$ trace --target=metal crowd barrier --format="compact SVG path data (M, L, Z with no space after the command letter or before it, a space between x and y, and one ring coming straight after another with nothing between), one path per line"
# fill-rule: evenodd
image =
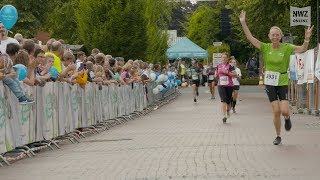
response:
M319 101L320 97L319 88L319 81L315 76L315 72L320 69L317 68L317 63L320 63L319 61L318 48L312 50L314 50L314 57L313 55L314 60L310 59L306 60L304 65L308 64L312 70L313 74L308 71L311 71L307 69L302 71L304 71L304 76L306 76L307 74L308 81L304 83L300 83L299 84L297 80L290 80L289 91L289 100L294 114L295 113L302 113L306 114L319 115Z
M83 89L76 85L58 82L49 82L43 87L32 87L21 84L27 95L35 100L34 104L20 105L17 99L7 86L0 84L0 167L3 162L9 165L9 163L4 156L9 156L15 154L24 154L30 157L34 155L34 151L47 147L54 149L53 147L59 148L58 142L61 140L69 140L72 142L79 142L79 139L85 137L85 133L97 133L101 130L105 130L113 126L148 113L165 103L173 99L179 94L176 88L169 89L166 93L153 94L152 89L157 86L157 83L151 82L146 85L136 83L131 85L121 86L114 85L104 86L101 91L96 84L90 83ZM20 157L19 155L15 160Z

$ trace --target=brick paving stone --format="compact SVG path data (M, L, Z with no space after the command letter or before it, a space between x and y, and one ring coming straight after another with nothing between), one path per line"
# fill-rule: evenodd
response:
M282 123L282 131L283 145L275 146L271 143L275 137L275 133L272 122L271 108L262 87L249 87L241 87L236 115L232 113L226 124L222 123L219 99L211 100L207 88L201 87L198 102L194 104L190 88L182 89L182 95L170 103L147 115L93 136L81 140L80 144L63 144L59 150L41 152L34 157L16 162L12 166L0 168L0 179L7 180L23 179L28 180L70 180L91 179L95 180L118 179L155 179L160 180L183 179L288 179L319 179L320 175L319 167L320 161L320 121L318 117L296 114L292 115L293 127L290 132L285 132Z

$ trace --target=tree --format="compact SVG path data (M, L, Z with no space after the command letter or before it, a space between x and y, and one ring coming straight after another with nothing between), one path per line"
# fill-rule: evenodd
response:
M49 1L50 0L30 0L26 1L14 0L3 0L1 4L2 5L12 4L17 10L18 12L18 20L17 22L11 30L12 32L17 33L21 33L24 37L25 38L30 38L34 37L35 33L42 28L42 25L46 18L47 12L47 5Z
M211 7L207 5L201 5L196 11L190 18L188 27L186 27L187 35L187 37L203 48L205 48L205 49L210 45L216 40L215 36L219 33L220 29L220 23L218 11L216 11Z
M111 54L117 56L122 56L126 58L144 58L144 54L146 49L146 43L147 39L145 33L146 32L145 23L143 16L143 5L141 0L80 0L76 11L76 15L79 34L81 39L88 48L98 48L107 54Z
M166 32L168 25L168 21L170 21L171 14L171 10L172 6L168 2L167 0L144 0L145 7L145 11L144 15L146 22L147 47L146 52L146 58L149 62L165 64L166 60L166 55L165 53L168 46L167 41L168 37Z
M65 42L70 44L81 43L78 32L76 15L75 14L75 9L77 9L78 4L79 0L66 1L60 0L56 0L54 1L50 1L47 6L52 11L48 11L48 14L45 22L44 29L50 33L52 37L65 40Z
M232 16L232 22L237 38L236 38L239 45L246 46L253 53L257 50L251 45L250 45L243 32L238 17L241 10L245 10L247 13L247 21L248 25L254 36L258 39L263 42L269 42L268 35L270 27L275 26L279 26L285 34L291 33L297 37L294 42L296 44L302 44L304 37L304 27L300 26L290 27L290 6L295 6L299 7L310 6L312 7L312 12L316 12L316 1L310 0L303 1L285 0L227 0L233 11ZM313 37L309 47L314 47L316 38ZM316 13L312 13L312 22L316 22ZM248 57L247 53L238 53L240 54L244 54ZM267 6L264 4L268 4Z

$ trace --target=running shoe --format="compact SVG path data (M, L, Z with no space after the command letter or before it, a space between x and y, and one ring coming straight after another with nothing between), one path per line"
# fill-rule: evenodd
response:
M290 118L290 117L287 119L285 119L285 123L284 127L285 125L285 130L288 131L290 131L292 126L292 124Z
M211 96L211 99L214 100L215 98L215 96Z
M227 119L227 117L224 117L222 120L224 124L226 123Z
M281 142L281 137L279 136L277 136L273 142L274 145L279 145Z
M197 102L197 100L198 99L194 98L194 102Z
M233 109L233 113L236 113L236 111L234 107Z
M35 103L33 102L35 101L31 100L25 96L23 96L18 99L20 104L22 104L20 105Z

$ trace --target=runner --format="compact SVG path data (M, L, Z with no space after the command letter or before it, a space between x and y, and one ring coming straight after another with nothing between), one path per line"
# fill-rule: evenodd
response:
M215 72L216 68L213 67L213 63L210 63L209 68L208 67L206 74L207 72L208 81L208 85L211 95L211 99L215 99Z
M218 90L222 105L222 112L224 117L222 118L224 124L227 120L230 116L231 102L232 98L233 84L232 77L237 75L236 74L234 67L228 63L228 54L226 53L222 53L221 62L217 67L215 75L218 77Z
M195 97L199 96L198 87L199 89L200 82L200 78L199 76L201 72L201 70L198 66L197 61L193 59L192 62L192 66L190 68L191 73L192 83L193 92L194 102L197 102L197 98Z
M232 107L233 113L236 113L235 107L237 102L238 93L240 88L240 81L242 74L241 76L241 71L237 66L237 62L235 58L233 57L235 56L231 56L230 61L230 63L235 69L237 76L236 76L232 78L234 86L233 87L232 100L231 105L232 103Z
M246 15L245 11L242 11L239 17L240 22L242 26L244 32L247 38L256 48L260 49L263 56L264 62L265 73L264 74L264 81L267 94L272 107L273 115L273 121L276 132L276 137L272 144L279 145L281 142L281 138L280 134L281 130L281 115L284 116L285 122L285 130L290 131L292 124L290 118L288 96L288 86L289 80L287 72L289 65L290 59L290 55L294 53L302 53L307 50L310 39L312 32L313 26L305 29L305 36L304 43L300 46L296 46L292 44L280 42L283 36L283 34L280 28L275 26L271 27L268 37L272 43L264 43L253 37L246 23Z

